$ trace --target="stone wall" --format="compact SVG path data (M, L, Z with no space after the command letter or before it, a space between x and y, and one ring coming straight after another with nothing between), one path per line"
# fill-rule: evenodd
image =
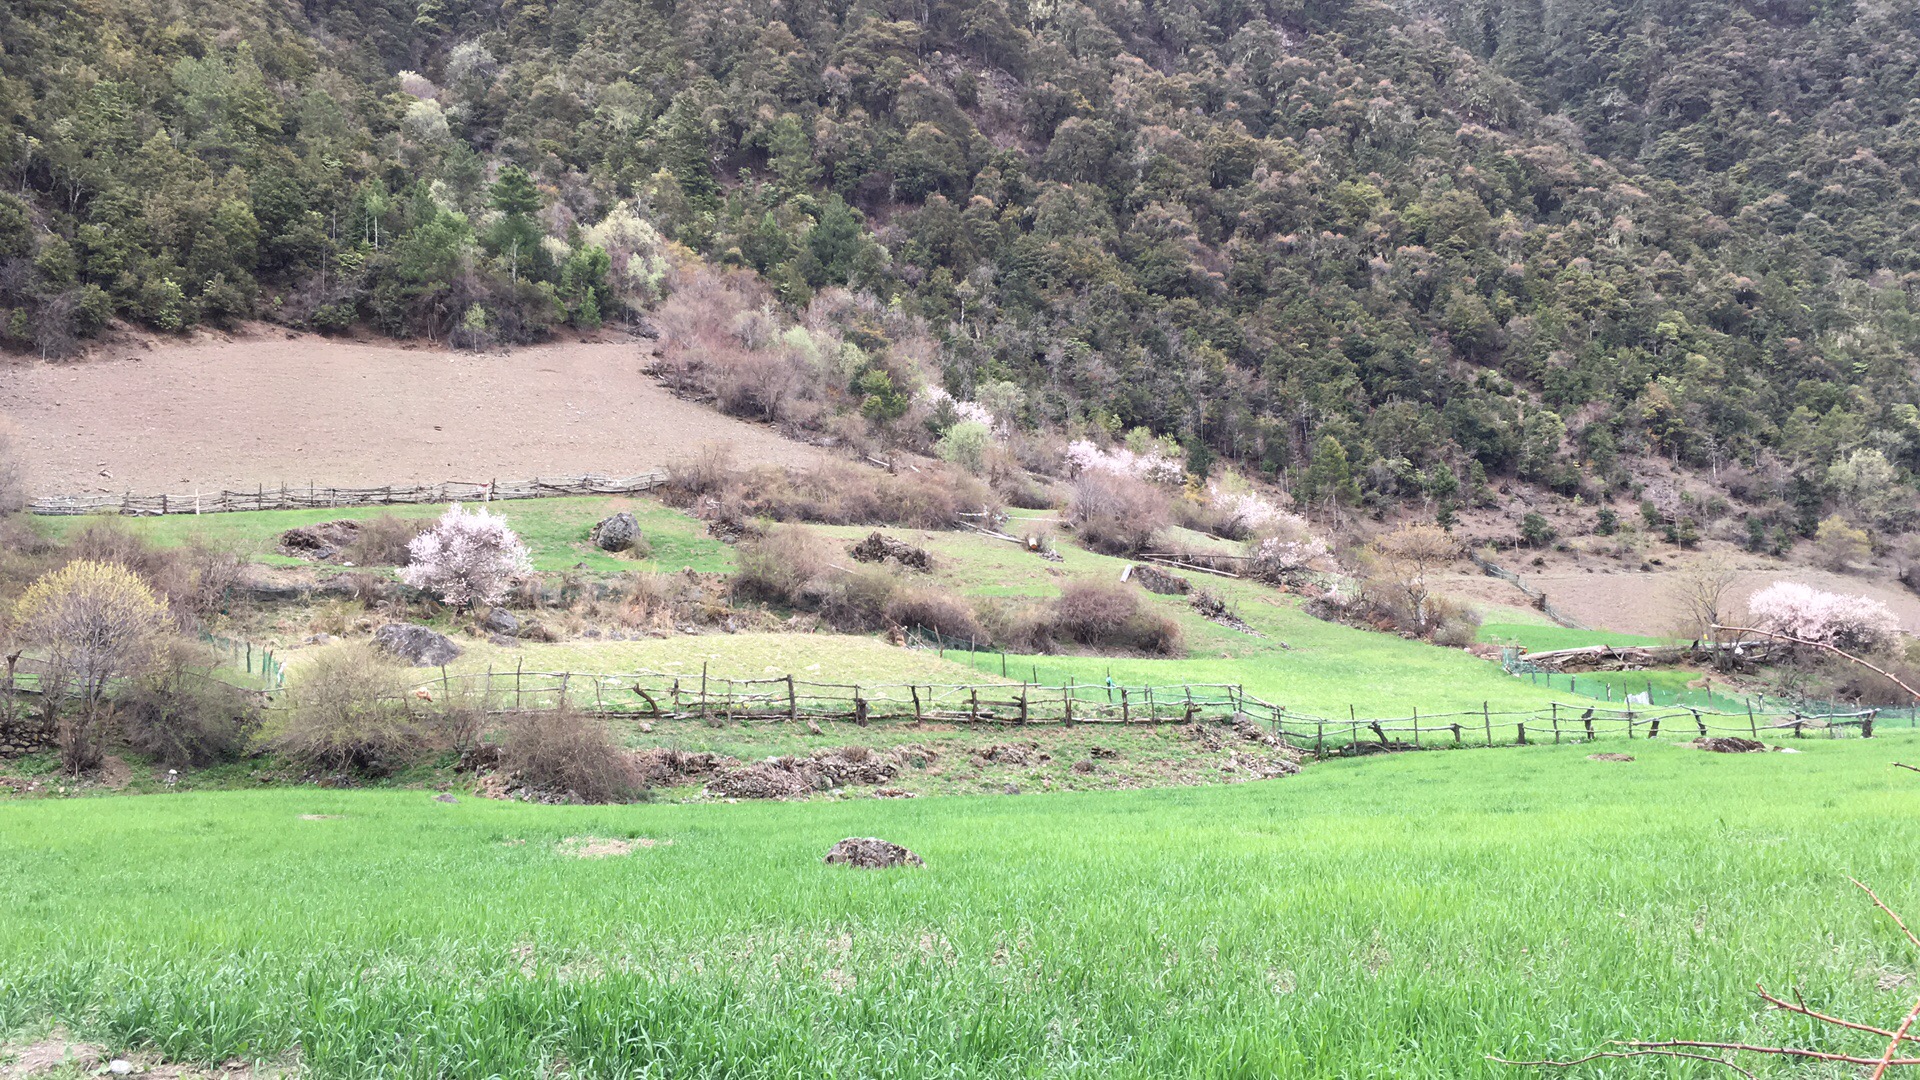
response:
M55 748L55 735L52 726L43 722L39 716L31 715L9 718L0 714L0 758L9 758Z

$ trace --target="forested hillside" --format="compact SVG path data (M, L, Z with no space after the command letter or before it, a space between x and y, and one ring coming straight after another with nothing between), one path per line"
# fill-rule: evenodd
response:
M307 0L299 8L246 0L187 6L152 0L20 0L0 11L0 328L11 346L58 356L117 317L167 331L256 317L332 332L354 325L475 345L536 340L560 325L636 319L680 286L749 310L762 297L808 341L730 323L745 353L787 352L722 404L781 422L926 440L969 412L908 413L917 390L939 386L1004 427L1115 435L1138 427L1179 441L1194 472L1220 459L1286 479L1302 501L1462 500L1489 477L1513 476L1587 498L1629 488L1635 461L1670 458L1766 510L1766 528L1804 531L1836 504L1866 525L1902 526L1920 453L1914 374L1920 49L1898 5L1834 2L1443 0L1404 11L1371 1L819 3L814 0ZM723 279L700 266L750 270L759 283Z

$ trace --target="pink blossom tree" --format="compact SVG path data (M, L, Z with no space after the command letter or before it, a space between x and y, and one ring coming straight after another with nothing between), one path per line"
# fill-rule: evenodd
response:
M527 548L505 520L483 508L468 512L456 503L451 506L434 526L409 543L410 562L400 573L406 584L431 593L457 608L471 608L475 603L496 604L505 599L509 589L533 573Z
M1854 652L1871 652L1891 642L1898 631L1897 619L1884 603L1870 597L1828 592L1794 582L1780 581L1760 590L1747 602L1755 627L1807 642Z

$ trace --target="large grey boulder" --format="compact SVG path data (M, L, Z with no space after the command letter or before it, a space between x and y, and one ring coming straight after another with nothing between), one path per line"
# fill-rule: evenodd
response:
M637 521L631 512L622 511L600 521L594 526L590 535L593 542L602 549L611 552L623 552L633 547L640 534Z
M422 626L395 623L379 626L374 635L374 643L380 648L414 666L423 667L441 666L459 657L462 653L461 648L446 636Z
M520 620L510 611L501 607L494 607L489 609L488 613L482 622L484 628L496 634L512 636L518 634L520 629Z

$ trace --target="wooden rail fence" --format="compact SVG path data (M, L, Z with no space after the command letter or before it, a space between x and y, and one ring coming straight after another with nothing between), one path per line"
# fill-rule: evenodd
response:
M247 511L509 500L577 495L632 495L650 490L667 481L667 473L657 471L621 478L596 475L480 482L450 481L429 484L346 487L307 485L258 486L254 491L226 490L180 495L82 495L41 497L29 501L27 511L39 515L117 514L135 516L218 513Z

